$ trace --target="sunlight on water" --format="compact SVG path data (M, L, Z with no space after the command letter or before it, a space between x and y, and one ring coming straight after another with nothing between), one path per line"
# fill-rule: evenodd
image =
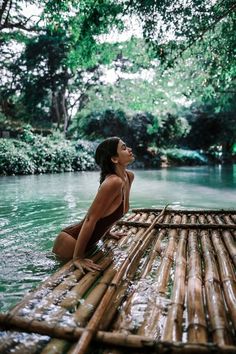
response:
M82 172L80 173L69 173L54 175L22 176L0 177L1 198L0 203L0 240L1 244L0 255L1 270L0 275L0 311L6 311L24 296L28 292L57 269L60 264L51 252L53 241L56 235L63 227L76 222L83 217L93 198L98 187L99 172ZM173 209L190 208L210 208L214 209L223 208L236 208L236 167L232 167L187 167L145 171L135 171L135 181L132 189L130 207L162 207L169 203Z

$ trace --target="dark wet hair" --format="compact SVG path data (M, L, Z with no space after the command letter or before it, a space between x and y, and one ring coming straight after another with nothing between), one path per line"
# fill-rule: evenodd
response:
M101 169L100 180L100 185L105 179L106 175L115 173L115 165L111 160L111 158L118 155L117 150L120 139L119 137L111 137L106 139L98 145L98 146L95 153L95 160Z

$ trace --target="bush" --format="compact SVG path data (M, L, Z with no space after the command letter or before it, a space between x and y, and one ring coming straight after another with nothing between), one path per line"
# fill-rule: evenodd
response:
M128 136L128 132L129 130L127 118L124 112L119 110L114 110L108 109L101 112L93 112L86 116L81 118L79 125L84 135L91 139L103 138L102 139L112 136L118 136L124 139Z
M179 149L175 148L177 149L171 149L161 150L161 151L171 165L199 165L206 164L207 160L203 155L196 151L190 150Z
M24 141L12 139L0 139L0 174L5 175L27 174L46 173L53 173L73 171L91 170L95 169L94 153L95 147L90 142L84 141L79 141L75 143L64 139L61 135L57 135L45 137L38 135L28 134L23 136Z
M36 168L33 162L30 158L28 152L28 147L26 143L12 140L4 139L0 139L0 174L7 175L29 174L33 174Z
M95 151L98 144L98 142L92 142L87 140L83 140L79 139L75 144L76 154L76 158L74 162L75 168L75 169L80 171L87 170L95 170L96 168L96 164L94 158Z

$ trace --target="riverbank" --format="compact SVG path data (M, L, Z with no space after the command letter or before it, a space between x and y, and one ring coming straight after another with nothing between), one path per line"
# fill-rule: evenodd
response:
M97 169L94 159L94 154L98 141L93 142L86 140L66 140L60 133L55 133L50 136L45 137L40 135L34 135L31 131L27 131L22 135L21 140L0 138L0 175L24 175L50 173L70 172L77 171L92 171ZM150 150L137 157L135 162L132 168L157 168L173 166L194 166L207 164L208 160L203 154L197 151L193 151L174 148L176 149L160 149L155 152ZM133 149L135 154L135 146Z

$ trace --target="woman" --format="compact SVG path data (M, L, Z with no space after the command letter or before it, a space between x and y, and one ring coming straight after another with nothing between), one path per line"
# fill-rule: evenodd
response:
M98 241L103 236L108 233L113 224L125 214L129 208L129 195L132 182L134 178L134 174L130 171L126 170L127 165L134 161L134 157L131 148L127 147L125 143L118 137L113 137L105 140L97 147L95 155L95 161L101 167L100 186L96 196L84 219L78 224L70 226L61 231L54 242L53 252L61 258L66 260L73 259L73 264L84 273L84 270L94 271L102 268L96 264L90 259L84 258L86 253L92 245ZM119 234L110 233L111 237L119 238Z

